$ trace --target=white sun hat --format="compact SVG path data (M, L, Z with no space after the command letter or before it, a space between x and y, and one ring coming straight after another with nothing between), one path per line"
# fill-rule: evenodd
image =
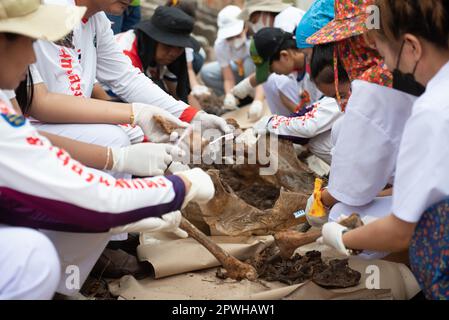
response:
M239 7L231 5L221 10L218 16L218 28L219 28L217 36L218 40L227 39L239 35L244 29L245 22L238 18L242 11Z

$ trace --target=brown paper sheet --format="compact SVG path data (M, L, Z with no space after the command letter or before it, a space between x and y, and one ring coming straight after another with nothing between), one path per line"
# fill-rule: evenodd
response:
M188 272L207 269L220 266L220 264L210 252L192 238L186 239L174 239L170 240L167 235L154 234L153 237L161 241L161 242L155 245L142 245L138 247L138 256L141 261L147 261L153 266L156 279ZM252 257L258 252L271 245L274 241L273 236L264 236L260 237L211 237L218 245L235 257L243 261ZM144 243L144 234L142 238L141 243Z
M366 261L355 257L350 258L350 266L362 274L360 285L352 288L331 290L322 288L310 281L300 285L290 286L277 282L268 282L261 280L254 282L245 281L239 282L231 280L219 280L215 275L218 262L203 248L190 239L169 241L165 238L161 243L154 245L142 245L139 249L140 256L152 263L159 278L165 275L163 279L147 279L138 281L132 277L128 276L110 284L110 291L122 299L131 300L170 300L174 299L185 300L193 299L204 300L277 300L281 299L294 300L388 300L406 300L415 296L420 290L415 278L409 269L405 265L381 260ZM213 237L224 248L241 259L245 259L256 253L272 243L272 237L255 237L247 238ZM367 289L367 280L370 276L368 267L376 266L379 271L379 279L380 287L376 289ZM334 253L326 247L313 244L300 248L299 253L314 250L321 250L325 259L338 258ZM161 235L158 239L164 239ZM213 269L201 270L205 268Z

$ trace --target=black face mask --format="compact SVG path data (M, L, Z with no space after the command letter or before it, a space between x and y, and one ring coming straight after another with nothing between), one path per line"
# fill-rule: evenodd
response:
M426 89L423 85L416 81L415 76L414 77L419 62L416 63L413 73L404 73L401 71L399 69L402 53L405 41L401 44L401 49L400 51L396 68L393 72L393 88L400 91L416 96L420 96L424 93Z

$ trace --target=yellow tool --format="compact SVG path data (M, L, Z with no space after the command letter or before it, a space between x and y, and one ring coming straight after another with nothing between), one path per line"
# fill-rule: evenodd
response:
M314 201L312 205L312 207L310 211L310 216L320 218L327 216L327 213L325 208L321 200L323 180L317 178L315 181L314 192Z

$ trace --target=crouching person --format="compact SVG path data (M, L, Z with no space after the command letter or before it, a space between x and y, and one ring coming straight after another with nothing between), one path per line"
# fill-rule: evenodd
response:
M39 229L51 240L60 260L60 270L55 264L56 254L49 242L43 236L32 233L26 235L21 229L7 228L2 230L0 237L5 240L15 236L24 239L35 239L34 244L16 256L14 263L1 259L0 268L4 270L13 266L9 279L19 281L30 276L40 278L25 285L20 289L0 283L0 293L1 297L48 298L52 296L56 282L60 278L56 291L70 296L79 290L113 233L132 231L160 231L173 232L181 236L187 235L178 229L182 218L179 211L191 201L206 202L214 196L214 186L209 176L200 169L189 170L179 174L166 177L160 176L146 179L118 180L107 174L84 166L71 158L67 152L54 146L43 136L22 116L16 113L4 91L16 88L24 77L29 65L36 61L32 43L37 39L57 40L69 33L73 27L67 21L75 23L80 22L86 8L57 6L42 6L39 2L28 0L17 2L0 0L0 5L8 15L0 17L0 65L3 71L0 75L0 140L2 155L0 159L0 224ZM78 284L67 287L67 271L74 267L79 272ZM28 245L25 240L1 242L9 248L23 248ZM25 269L20 269L21 263L26 256L36 259ZM38 273L33 273L35 265L44 260L43 255L48 258ZM42 292L32 289L44 282L48 287L41 286Z

